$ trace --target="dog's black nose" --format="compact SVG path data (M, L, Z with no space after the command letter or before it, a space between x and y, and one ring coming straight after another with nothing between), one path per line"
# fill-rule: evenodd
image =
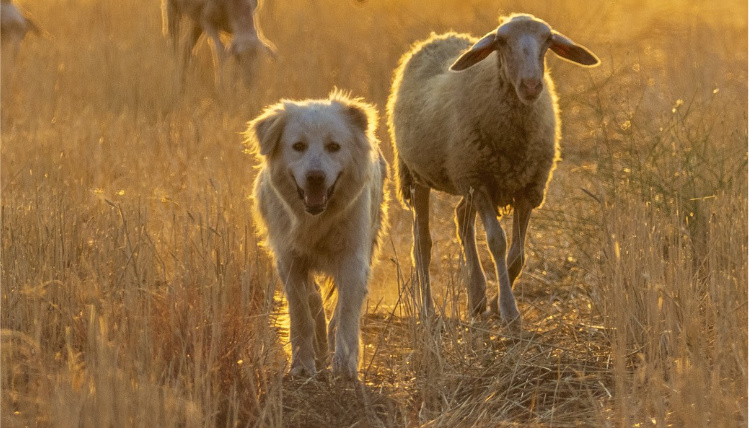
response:
M309 171L306 178L308 186L320 186L324 184L325 180L325 172L317 170Z

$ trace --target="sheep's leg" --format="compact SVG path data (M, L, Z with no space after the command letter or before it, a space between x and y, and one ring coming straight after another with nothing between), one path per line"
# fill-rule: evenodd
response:
M174 1L167 0L163 0L162 7L163 21L164 30L171 36L175 56L179 54L180 24L181 16Z
M313 287L310 287L308 297L311 314L314 320L315 333L314 338L314 343L317 368L322 370L327 364L328 354L327 331L326 319L320 287L315 281L310 279L310 283Z
M212 40L213 50L212 48L213 58L215 83L217 87L221 87L221 74L226 58L226 49L221 40L220 35L218 30L212 26L208 25L209 26L204 25L205 32Z
M401 157L397 155L397 160L395 164L396 173L398 176L397 180L399 196L405 203L412 205L412 190L414 186L414 180L407 166Z
M184 91L187 71L190 64L195 47L202 34L202 29L195 22L190 21L189 33L183 47L182 58L178 58L182 62L181 66L178 70L180 91ZM175 45L175 52L178 52L179 33L177 32L173 33Z
M202 30L200 26L195 23L192 23L192 26L188 35L184 49L183 68L186 69L190 62L196 45L202 34Z
M422 315L431 316L434 312L431 296L429 273L429 268L431 260L431 252L432 242L429 227L429 208L430 188L419 185L414 185L411 190L412 192L411 198L414 211L413 238L413 250L412 257L414 260L416 268L416 278L419 285L421 295L418 303L422 306Z
M516 202L514 207L512 244L508 254L508 273L511 286L522 271L525 262L524 247L526 235L531 213L533 208L527 200L520 199Z
M470 272L468 288L469 309L472 315L477 316L482 315L486 309L486 281L476 247L475 236L475 222L476 212L468 200L465 197L461 199L456 208L456 222L458 235L461 241L464 256Z
M316 374L314 345L314 335L315 323L310 308L309 302L310 278L309 271L302 259L286 256L278 257L278 269L284 284L288 302L290 323L290 338L292 349L292 359L290 372L291 376L312 376Z
M481 218L487 235L487 241L494 260L499 286L498 306L500 315L503 321L510 325L520 327L520 316L512 290L507 268L506 257L507 244L506 240L506 236L500 224L497 213L497 209L492 202L490 197L483 192L475 192L473 198L473 204L477 212Z
M517 278L521 273L525 263L524 246L526 235L531 213L533 208L527 201L521 199L515 202L513 221L513 230L512 243L507 257L509 281L512 286ZM495 313L499 313L498 302L496 295L489 299L489 312Z
M11 58L11 63L14 64L14 68L19 55L21 42L22 42L23 36L17 34L13 34L10 38L11 38L12 49Z

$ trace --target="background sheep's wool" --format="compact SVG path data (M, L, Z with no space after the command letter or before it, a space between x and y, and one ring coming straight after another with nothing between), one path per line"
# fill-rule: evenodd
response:
M747 426L747 4L736 1L709 3L683 0L610 2L349 0L268 1L260 11L260 26L280 51L275 63L263 58L254 86L215 89L209 48L202 42L181 90L171 46L162 35L159 2L62 0L23 3L43 30L43 36L28 35L14 61L3 51L0 123L2 347L0 399L3 426L447 426ZM365 98L380 108L379 136L388 160L393 161L383 115L393 72L401 55L417 40L450 29L480 36L496 27L498 14L530 12L599 55L603 65L588 71L547 56L560 98L563 153L543 207L531 220L526 269L514 287L528 336L511 337L495 322L472 323L465 314L465 277L452 221L454 197L432 198L433 259L432 275L440 317L438 328L427 331L415 316L410 257L411 214L393 203L390 228L372 283L363 324L362 386L352 389L320 379L310 382L283 379L288 361L283 301L268 257L258 247L248 201L256 168L241 142L245 123L278 98L324 98L335 85ZM496 287L481 230L477 232L491 290Z

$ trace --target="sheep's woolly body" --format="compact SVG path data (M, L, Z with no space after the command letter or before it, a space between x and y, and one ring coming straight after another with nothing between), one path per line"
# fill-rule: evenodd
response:
M510 207L520 193L536 207L542 204L546 188L555 164L559 158L559 127L557 102L551 79L546 75L544 92L539 100L531 106L521 103L515 95L512 85L502 80L496 52L485 60L458 74L447 70L457 57L478 40L468 35L449 33L442 35L433 35L425 41L416 44L402 59L394 81L394 90L388 102L388 120L395 151L402 162L396 162L398 189L403 200L409 201L409 190L413 180L425 186L456 195L468 195L472 189L483 188L491 193L497 207Z

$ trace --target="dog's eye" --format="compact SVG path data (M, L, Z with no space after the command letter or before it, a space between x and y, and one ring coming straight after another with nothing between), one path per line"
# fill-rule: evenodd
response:
M303 142L297 142L292 145L292 148L294 151L301 152L305 151L307 147L307 144Z
M332 153L336 152L340 150L340 145L337 143L333 142L326 144L326 149L327 151Z

